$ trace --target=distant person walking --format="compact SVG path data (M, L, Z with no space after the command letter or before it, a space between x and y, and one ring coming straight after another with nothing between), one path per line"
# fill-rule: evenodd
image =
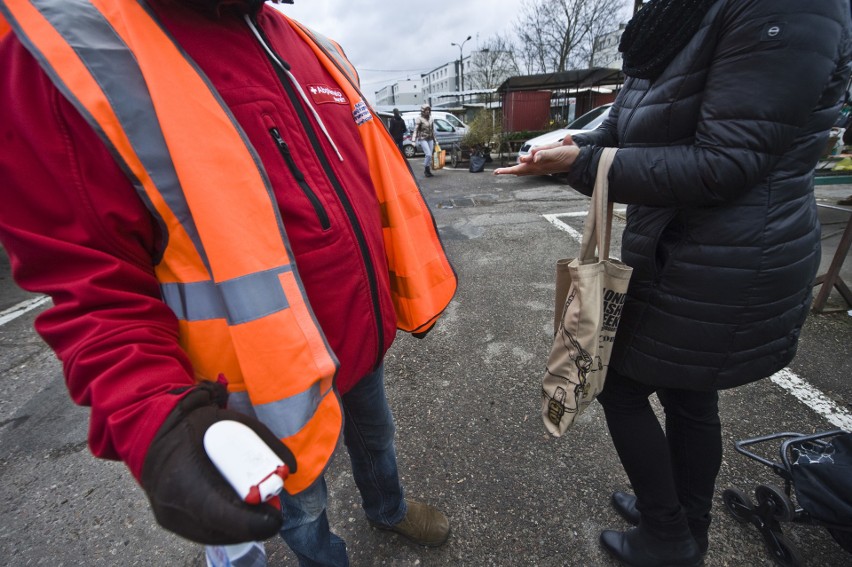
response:
M605 122L597 129L533 151L515 166L494 171L498 174L544 174L568 171L568 184L589 196L604 147L619 147L608 176L611 200L629 205L620 256L633 270L605 386L599 398L615 448L635 494L615 491L611 500L617 512L637 527L625 531L605 530L600 537L601 545L627 566L700 566L709 544L710 512L723 453L717 391L768 377L791 362L810 305L812 283L820 262L820 230L814 194L814 171L842 103L852 55L852 29L849 0L798 1L728 0L651 0L639 10L624 30L620 46L627 78ZM665 412L664 430L648 400L655 393Z
M412 136L414 140L425 154L424 165L424 173L426 177L432 177L431 166L435 140L433 119L431 117L431 106L424 103L421 107L421 114L415 120L415 128Z
M404 119L402 118L398 109L394 108L393 111L393 116L390 120L389 131L395 143L402 154L404 155L404 150L403 141L405 133L407 129Z

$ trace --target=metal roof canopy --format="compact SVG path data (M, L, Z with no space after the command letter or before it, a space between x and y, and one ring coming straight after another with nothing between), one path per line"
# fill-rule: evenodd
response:
M621 70L609 68L591 68L560 72L511 77L505 80L496 90L500 93L515 91L558 90L562 89L577 90L604 85L618 85L624 83L624 75Z

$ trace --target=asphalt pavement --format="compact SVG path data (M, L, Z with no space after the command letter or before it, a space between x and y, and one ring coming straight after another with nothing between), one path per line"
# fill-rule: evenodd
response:
M556 259L576 255L579 245L565 227L580 231L589 200L551 179L491 176L494 162L482 174L447 168L420 182L460 281L458 293L437 327L422 341L400 333L386 360L387 391L396 419L400 468L408 496L440 506L450 517L453 534L444 546L431 550L407 544L396 535L370 528L363 515L344 451L339 452L328 471L331 528L348 542L352 566L616 566L597 544L602 529L627 527L607 503L612 490L630 490L610 441L599 405L594 404L563 439L548 437L540 419L539 384L552 333L553 265ZM101 566L203 566L202 549L156 527L145 497L122 464L94 459L86 447L87 409L74 406L66 393L58 361L32 330L34 316L50 305L12 284L6 254L0 252L0 565ZM852 316L835 291L824 314L811 314L803 331L799 355L782 375L720 394L725 456L719 479L706 566L773 566L773 561L756 527L735 521L720 502L723 489L736 486L751 495L758 484L784 485L770 468L733 450L735 441L785 431L808 433L852 426ZM852 556L841 549L823 527L783 523L783 533L807 566L852 566ZM822 210L824 242L823 272L828 267L847 218L844 211ZM852 186L818 186L817 199L830 205L852 194ZM294 557L278 539L267 544L271 565L295 565ZM778 443L768 443L765 458L777 459ZM422 179L422 159L412 159L412 169ZM852 284L852 261L842 274Z

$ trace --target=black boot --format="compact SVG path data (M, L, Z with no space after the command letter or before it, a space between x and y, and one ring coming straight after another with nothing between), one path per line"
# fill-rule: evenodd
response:
M709 542L708 533L712 518L712 514L708 513L703 517L698 519L690 518L687 519L690 531L695 539L702 554L706 554L709 547Z
M425 177L433 177L433 175L430 170L430 168L429 166L425 166Z
M611 499L612 506L623 519L632 525L639 525L640 519L640 513L636 507L636 496L623 492L617 491L612 494ZM689 529L697 543L702 554L707 552L709 545L708 533L711 520L711 516L709 513L699 519L688 518Z
M636 496L624 492L616 491L611 495L611 503L613 507L620 516L630 524L635 526L639 524L640 520L640 513L636 507Z
M626 565L633 567L698 567L703 565L703 556L691 534L686 529L682 535L673 539L663 539L651 533L641 526L630 529L625 532L606 530L601 533L600 540L603 547L617 559Z

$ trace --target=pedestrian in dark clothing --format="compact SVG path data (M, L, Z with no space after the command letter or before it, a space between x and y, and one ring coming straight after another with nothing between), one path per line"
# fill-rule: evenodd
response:
M604 389L599 397L614 444L636 496L618 491L611 498L617 512L639 527L625 531L603 531L600 543L624 564L643 567L700 565L707 549L711 505L722 454L717 392L770 376L792 361L811 299L811 286L820 261L820 229L813 190L813 171L842 103L852 55L852 25L848 0L826 0L821 2L741 0L651 0L630 20L621 41L626 80L605 123L595 130L534 151L516 166L495 170L497 174L541 174L567 171L570 185L587 195L592 191L597 164L604 147L619 147L609 174L610 199L629 204L621 258L634 269ZM647 398L655 392L666 410L664 431Z
M407 130L405 122L401 116L398 109L394 108L393 111L393 116L390 120L389 129L390 133L400 152L404 154L404 148L403 144L404 136Z

